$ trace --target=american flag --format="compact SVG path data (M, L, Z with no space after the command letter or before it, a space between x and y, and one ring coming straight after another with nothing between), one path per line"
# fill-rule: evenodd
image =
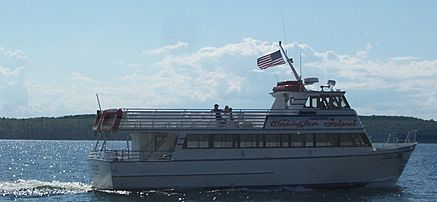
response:
M264 69L278 65L285 64L285 63L282 57L280 50L277 51L272 53L261 57L257 59L257 65L260 69Z

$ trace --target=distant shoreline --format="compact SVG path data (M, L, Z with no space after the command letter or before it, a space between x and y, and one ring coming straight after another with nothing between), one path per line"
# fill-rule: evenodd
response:
M92 130L92 126L95 118L95 114L86 114L82 115L74 115L59 117L18 118L0 118L0 139L5 140L92 140L97 140L97 138ZM413 117L393 116L374 116L359 116L360 119L373 142L383 142L390 135L399 137L399 141L403 140L407 133L412 131L417 130L417 139L419 143L437 143L437 121L432 120L425 120ZM120 132L109 135L108 140L126 140L126 132Z

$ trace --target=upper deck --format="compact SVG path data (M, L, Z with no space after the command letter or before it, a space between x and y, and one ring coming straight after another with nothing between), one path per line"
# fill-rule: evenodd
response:
M126 109L113 110L110 112L104 111L100 117L97 117L94 128L95 131L104 131L113 132L118 130L125 131L168 131L191 130L318 130L341 129L362 129L361 123L353 110L322 110L314 108L309 108L298 110L277 110L255 109L244 109L235 110L231 113L221 112L211 112L211 110L199 109ZM118 111L121 116L117 116L113 111Z
M137 108L127 108L106 110L102 112L98 111L96 120L93 129L96 131L104 131L113 132L118 130L127 131L138 131L142 132L159 131L198 130L298 130L307 130L364 129L357 116L355 110L351 109L345 97L345 91L335 90L329 84L330 90L325 91L323 88L319 91L307 90L304 85L296 81L284 81L277 83L270 94L275 99L271 109L238 109L231 111L216 108L212 110L206 109L159 109Z

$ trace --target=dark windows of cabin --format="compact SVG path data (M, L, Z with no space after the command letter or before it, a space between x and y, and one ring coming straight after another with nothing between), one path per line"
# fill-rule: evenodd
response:
M281 142L280 135L278 134L274 134L272 135L266 135L265 138L265 147L279 147L281 146Z
M291 138L290 140L290 135L279 135L281 143L281 147L290 147L291 141L290 143Z
M263 136L261 135L239 135L239 147L246 148L263 147Z
M305 147L314 147L314 134L305 134Z
M209 136L193 134L194 135L188 135L186 141L186 148L208 148L209 146Z
M314 96L310 96L307 101L305 105L308 108L327 109L335 109L350 108L350 107L344 95L333 95L325 94L327 95Z
M230 148L234 147L234 139L233 135L214 135L212 136L213 140L213 147L216 148Z
M293 147L291 148L300 147L367 147L371 146L367 136L363 133L350 133L346 134L279 134L257 135L229 134L228 135L222 134L207 135L193 134L187 135L184 148L286 148Z
M304 141L305 143L305 135L297 134L295 135L290 135L290 140L291 138L290 145L292 147L301 147L305 146Z

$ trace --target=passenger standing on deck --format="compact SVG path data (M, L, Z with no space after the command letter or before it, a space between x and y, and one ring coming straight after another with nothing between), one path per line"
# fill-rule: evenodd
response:
M218 121L222 120L222 118L221 114L222 110L219 109L219 105L217 104L215 104L213 110L212 108L211 112L215 113L216 119Z
M224 109L224 115L223 119L226 121L227 121L229 117L228 118L229 113L228 115L229 111L229 107L227 104Z

